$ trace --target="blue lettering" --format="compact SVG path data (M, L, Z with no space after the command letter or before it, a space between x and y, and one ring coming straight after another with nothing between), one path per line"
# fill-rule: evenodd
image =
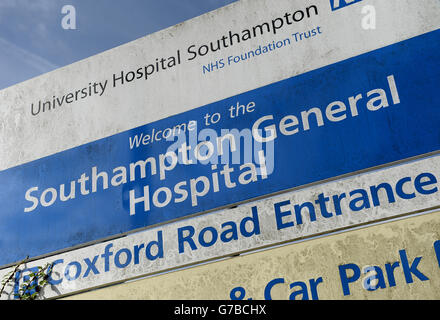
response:
M349 284L358 280L361 274L360 268L355 264L350 263L350 264L341 265L338 267L344 296L346 295L350 295L350 293ZM353 274L350 278L347 274L348 269L353 271Z
M76 280L79 277L81 273L81 265L80 263L76 261L72 261L66 266L65 273L65 278L70 281ZM74 276L73 277L70 275L70 271L71 267L75 267L76 268L76 272Z
M158 231L158 240L156 241L152 241L147 245L146 250L146 257L151 261L153 261L159 258L163 258L164 257L163 244L163 238L162 231ZM153 246L156 246L157 248L157 252L154 256L152 253L152 250Z
M362 196L358 198L356 198L350 201L349 206L352 211L359 211L366 208L370 208L370 205L368 195L366 191L362 189L357 189L350 192L350 196L352 196L358 193ZM359 202L362 201L362 204L358 206L354 205L358 202Z
M372 273L372 274L364 279L363 284L363 288L369 291L374 291L378 289L379 288L386 288L385 280L384 277L383 272L381 268L377 266L369 266L363 269L364 274Z
M439 267L440 269L440 240L438 240L434 242L434 248L437 260Z
M295 287L299 287L299 290L296 290L291 293L289 297L289 300L296 300L295 297L301 294L302 295L302 299L300 300L309 300L308 291L307 285L303 282L301 281L297 281L290 284L290 289L294 289Z
M232 289L230 293L230 299L233 300L243 300L245 297L246 292L244 288L242 287L237 287L233 289Z
M290 204L290 203L291 202L288 200L280 202L274 204L275 213L277 228L279 230L290 227L294 227L294 223L292 222L283 223L283 217L290 215L291 215L291 211L289 210L285 211L281 211L281 207L286 206Z
M390 203L394 203L395 201L395 199L392 188L388 183L382 183L376 186L372 186L371 185L370 190L372 197L372 201L374 206L380 206L380 203L378 195L378 191L382 188L384 188L386 192L388 198L388 202Z
M278 278L271 280L266 286L264 292L264 296L265 300L272 300L271 293L272 288L277 284L280 284L285 282L286 281L282 278Z
M178 239L179 253L183 253L185 251L184 244L186 241L190 246L191 250L197 250L197 248L192 238L194 235L195 231L194 227L190 226L186 226L184 227L178 228ZM183 236L184 232L185 231L189 232L187 236Z
M207 227L203 229L202 230L199 235L198 240L199 238L199 243L204 247L209 247L213 245L217 240L218 239L218 235L217 230L213 227ZM211 234L211 239L209 242L205 241L205 234L209 231Z
M126 248L121 248L115 255L114 261L117 268L124 268L131 262L132 256L131 252L130 250ZM123 253L127 254L126 255L126 259L125 263L121 263L120 260L120 255Z
M83 276L84 278L88 276L91 270L94 274L98 274L100 273L97 269L95 265L99 257L99 255L98 255L94 257L93 261L89 261L91 260L89 258L85 258L84 260L87 266L87 269Z
M330 218L334 215L332 213L327 210L326 201L327 203L330 199L329 197L325 197L323 193L322 193L318 195L318 199L314 202L317 204L319 204L321 211L322 216L326 218Z
M222 232L220 237L221 241L226 243L231 241L234 240L238 240L238 232L237 227L235 223L231 221L229 221L222 224L222 228L224 228L227 226L231 226L231 229L229 230L225 230ZM227 237L228 234L231 234L231 236Z
M438 190L437 186L431 189L427 189L423 188L423 187L437 183L435 176L430 173L422 173L415 178L415 187L418 192L424 195L426 195L434 193L438 191ZM427 178L428 180L423 182L421 181L423 178Z
M26 272L30 273L23 276L23 282L26 282L30 280L30 278L29 274L32 273L36 273L39 271L38 267L34 267L16 272L15 276L14 287L14 296L16 296L20 295L20 291L19 293L20 287L20 279L22 275ZM29 287L33 287L37 285L38 284L38 280L36 277L29 286ZM25 293L31 295L36 292L35 288L31 290L27 290Z
M104 252L105 253L100 256L105 259L104 268L105 272L108 272L110 268L109 263L109 258L112 254L113 256L113 252L110 252L110 248L114 246L113 245L112 243L109 243L105 248Z
M140 260L139 255L141 249L144 248L144 244L142 244L134 246L134 264L139 264Z
M418 265L423 257L418 257L414 259L410 266L407 257L406 250L400 250L399 253L401 260L404 273L405 279L407 283L411 283L414 281L412 275L413 273L420 281L426 281L430 279L427 277L417 269Z
M330 0L330 3L332 11L334 11L345 7L356 3L361 1L363 0Z
M316 215L314 205L310 202L305 202L300 205L296 205L294 206L295 214L297 225L303 224L301 212L304 207L307 207L308 209L309 214L310 218L310 221L316 221Z
M403 199L411 199L415 197L415 192L409 194L404 192L403 190L403 186L406 182L410 182L412 178L408 177L404 177L397 182L396 187L396 192L399 197Z
M203 65L202 68L204 74L207 72L212 72L210 71L218 70L224 67L225 65L224 61L225 60L221 59L217 61L215 61L215 63L212 62L207 65Z
M257 207L253 206L252 209L252 217L245 217L240 223L240 230L241 234L245 237L251 237L251 236L260 234L260 229L258 216ZM252 229L249 231L246 230L246 223L248 223L248 222L252 225L253 225Z
M48 278L48 283L52 285L57 285L61 283L63 279L63 278L58 279L60 280L54 280L52 277L52 272L55 265L62 263L64 263L64 261L63 259L59 259L52 262L52 266L51 266L50 270L48 270L49 277Z

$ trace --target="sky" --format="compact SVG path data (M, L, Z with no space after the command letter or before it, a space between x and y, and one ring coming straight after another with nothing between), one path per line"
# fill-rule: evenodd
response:
M131 41L232 3L237 0L0 0L0 90L31 78L75 62ZM64 29L62 25L69 13L61 10L66 5L74 6L76 19L76 29Z

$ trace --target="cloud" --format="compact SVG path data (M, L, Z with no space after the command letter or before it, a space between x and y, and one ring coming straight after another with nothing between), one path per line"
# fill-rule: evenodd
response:
M0 0L0 23L4 23L8 24L12 21L15 23L19 21L26 22L30 21L43 20L47 20L51 18L58 9L56 1L40 0L36 1L24 0Z
M41 72L46 72L55 68L57 68L57 66L49 61L39 56L19 47L12 43L0 37L0 46L3 52L9 55L22 60L24 64L26 64Z
M107 0L72 0L67 2L50 0L0 0L0 69L2 73L0 77L0 88L19 82L85 58L173 25L235 1L236 0L193 0L189 1L169 0L156 1L152 0L113 1ZM62 29L61 24L62 14L61 9L64 4L71 4L76 7L78 28L74 31Z
M53 13L56 8L56 1L38 0L40 1L18 0L0 0L0 65L2 72L0 80L0 89L42 74L57 68L58 66L49 59L46 52L51 40L51 36L47 27L48 22L53 18Z
M38 10L36 11L46 12L50 11L54 7L55 3L54 1L50 1L46 0L44 1L38 0L40 1L18 0L2 0L0 3L0 9L11 8L19 8L22 10L33 11Z
M3 48L0 52L0 68L2 71L2 75L0 79L0 89L4 88L48 72L57 68L58 66L49 61L10 42L0 37L0 48Z

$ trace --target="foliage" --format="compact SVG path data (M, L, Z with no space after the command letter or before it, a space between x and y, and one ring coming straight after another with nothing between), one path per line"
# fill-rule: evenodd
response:
M38 298L43 289L49 282L49 278L52 271L53 263L47 263L44 267L39 266L29 269L30 273L23 277L23 283L19 287L14 293L14 298L21 300L34 300ZM17 264L14 269L13 269L5 275L1 283L2 286L0 290L0 298L4 291L7 285L15 286L15 281L14 276L18 273L20 273L24 270L20 270L20 266L25 264L28 260L28 256L26 258Z

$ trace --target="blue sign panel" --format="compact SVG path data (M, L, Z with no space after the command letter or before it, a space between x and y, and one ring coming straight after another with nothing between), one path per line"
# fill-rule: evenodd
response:
M359 2L363 0L330 0L330 3L332 11L334 11L345 7Z
M440 79L440 31L436 31L214 103L16 167L0 172L0 199L1 203L0 226L0 264L12 263L28 255L32 257L185 217L344 174L435 151L440 149L440 98L438 94Z

